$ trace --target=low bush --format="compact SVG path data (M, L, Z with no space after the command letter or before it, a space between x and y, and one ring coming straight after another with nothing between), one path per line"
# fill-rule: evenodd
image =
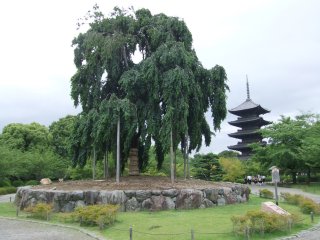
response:
M0 195L10 194L12 193L16 193L16 188L14 187L0 187Z
M320 206L315 202L311 199L298 194L293 194L295 195L288 193L281 193L281 197L287 202L290 204L296 205L299 206L301 211L306 214L310 214L310 212L312 212L316 214L320 214Z
M53 208L52 204L41 203L37 203L35 206L31 206L24 209L25 212L29 213L31 217L39 219L44 219L48 221L50 219L50 215L52 212Z
M258 210L259 211L248 211L245 215L239 216L232 216L231 220L233 224L233 229L235 233L240 234L244 234L246 229L250 229L250 233L258 233L262 234L277 231L290 230L293 224L297 222L297 217L294 215L281 215L273 213L269 213Z
M0 187L10 187L11 185L11 184L10 180L5 178L6 179L1 179L0 182Z
M107 204L109 205L94 205L82 207L77 207L74 212L73 214L73 218L81 224L94 225L98 225L100 229L103 229L105 226L113 224L115 222L117 214L119 207L118 205L111 205Z
M19 180L16 180L12 181L12 185L15 187L19 187L24 185L24 182L23 181L18 179Z
M273 192L267 189L260 189L259 192L259 196L262 198L273 199L274 197L274 196Z
M35 180L30 180L26 182L25 185L28 186L34 186L39 185L39 181Z

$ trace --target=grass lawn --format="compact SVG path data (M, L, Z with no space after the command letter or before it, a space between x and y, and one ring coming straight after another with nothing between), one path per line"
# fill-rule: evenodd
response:
M194 229L194 239L201 240L213 239L217 240L221 239L225 240L244 239L243 237L235 236L232 232L232 223L230 219L232 215L242 215L251 210L259 210L262 202L267 200L252 196L250 201L244 204L230 205L212 208L191 210L178 210L155 212L119 212L116 223L100 232L97 227L86 227L86 229L93 231L98 231L108 239L117 240L129 239L129 227L132 226L133 230L133 239L139 239L147 240L155 239L164 240L169 239L180 240L191 239L191 229ZM292 233L311 227L310 217L301 213L298 207L279 202L280 206L292 213L298 214L304 220L300 222L292 229ZM10 203L0 203L0 216L7 216L14 217L16 213L15 207ZM278 232L280 233L265 234L263 239L269 239L290 234L286 232ZM53 214L52 222L61 221L62 214ZM260 235L250 237L250 239L261 239ZM315 222L319 222L319 217L315 217ZM21 214L23 218L26 215Z
M320 183L310 183L310 185L303 184L299 184L291 185L291 187L300 189L306 192L312 193L315 194L319 194L320 196Z

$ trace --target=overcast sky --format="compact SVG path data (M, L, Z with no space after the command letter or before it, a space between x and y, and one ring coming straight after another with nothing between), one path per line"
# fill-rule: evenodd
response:
M230 91L228 95L227 108L232 109L246 100L246 73L250 84L251 99L272 112L263 116L267 120L276 121L281 115L294 116L302 112L310 112L320 113L320 0L285 0L263 1L256 0L184 1L172 0L148 1L74 0L37 1L33 0L0 1L0 130L9 123L26 123L37 122L47 126L54 121L69 114L75 114L80 111L74 108L70 95L70 78L75 72L71 40L80 33L76 29L77 19L84 16L96 2L105 14L110 13L114 6L125 7L133 6L136 10L143 7L151 10L152 14L163 13L183 19L186 23L193 36L193 44L199 59L207 69L219 64L226 69ZM209 147L200 149L202 153L223 151L230 145L236 144L237 140L226 135L237 130L226 123L237 118L229 114Z

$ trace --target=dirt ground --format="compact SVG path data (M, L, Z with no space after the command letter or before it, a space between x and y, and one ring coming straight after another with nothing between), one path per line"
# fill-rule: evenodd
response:
M148 189L157 190L163 190L172 188L179 189L188 189L186 188L199 189L210 188L222 186L234 186L234 184L224 183L219 182L219 183L212 182L195 179L183 180L185 179L177 179L174 184L171 183L171 179L168 177L162 177L140 176L130 176L128 177L123 177L120 179L120 183L116 184L115 179L103 180L82 180L74 181L54 182L49 185L43 185L35 186L32 188L41 189L70 190L144 190Z

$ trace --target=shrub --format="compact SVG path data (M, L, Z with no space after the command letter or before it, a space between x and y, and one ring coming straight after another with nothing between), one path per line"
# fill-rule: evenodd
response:
M0 187L10 187L11 185L11 183L9 179L1 179L0 182Z
M259 196L262 198L273 199L274 197L274 196L273 192L267 189L260 189L259 192Z
M319 214L320 212L320 208L318 204L312 200L308 198L304 198L304 200L303 198L299 205L301 210L304 214L310 214L312 212L316 214Z
M44 219L48 221L52 212L53 206L50 204L42 203L38 203L34 206L31 206L24 209L27 213L30 213L31 217L40 219Z
M0 187L0 195L10 194L12 193L16 193L16 188L14 187Z
M30 180L26 182L25 185L28 186L32 186L39 185L39 181L35 180Z
M308 214L311 212L315 213L316 214L320 214L320 206L315 202L312 199L304 197L304 196L297 194L294 195L289 193L281 193L281 197L287 202L294 205L298 205L303 213Z
M19 187L24 185L24 182L23 181L18 179L19 180L14 180L12 183L13 186L15 187Z
M92 205L90 206L80 207L76 208L73 214L74 219L82 224L93 225L98 225L100 229L103 229L106 225L110 225L114 223L116 219L116 217L119 207L118 205Z
M269 213L258 210L259 211L248 211L245 215L239 216L233 216L231 219L233 226L234 232L237 233L244 234L246 229L250 229L250 233L261 233L277 231L286 230L290 230L292 225L297 221L297 217L294 215L281 215L274 213Z

